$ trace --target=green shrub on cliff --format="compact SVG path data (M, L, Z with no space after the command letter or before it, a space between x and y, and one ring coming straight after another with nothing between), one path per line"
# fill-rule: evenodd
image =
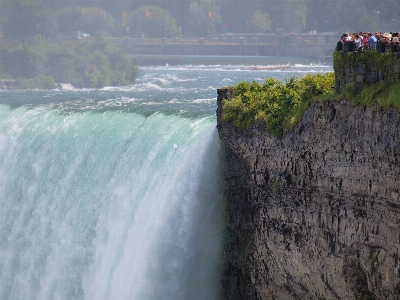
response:
M325 73L327 74L306 75L301 78L297 77L291 77L284 83L278 80L270 78L265 80L264 83L258 83L254 81L252 83L246 82L239 83L232 88L234 96L230 101L223 100L224 113L222 117L224 121L229 121L239 128L248 128L253 122L264 120L266 124L267 131L277 136L281 136L285 130L293 127L301 118L304 111L308 106L309 102L316 96L333 93L334 77L334 73Z

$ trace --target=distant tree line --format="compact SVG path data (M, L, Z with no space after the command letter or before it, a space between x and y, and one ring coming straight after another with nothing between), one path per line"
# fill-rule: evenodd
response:
M286 32L325 31L337 32L354 31L379 31L379 20L392 20L400 25L400 1L396 0L241 0L79 0L0 0L0 31L9 39L26 39L38 35L56 37L64 35L71 36L78 31L84 31L94 36L100 34L121 37L138 37L142 36L153 37L198 37L218 33L257 33L282 31Z
M51 89L56 87L55 83L66 83L71 84L75 87L99 88L106 86L122 86L132 84L139 75L140 71L135 65L133 60L128 57L127 53L110 43L107 39L103 38L89 39L77 41L47 41L37 36L29 42L11 41L2 44L0 48L0 78L7 79L14 79L18 88L38 88Z

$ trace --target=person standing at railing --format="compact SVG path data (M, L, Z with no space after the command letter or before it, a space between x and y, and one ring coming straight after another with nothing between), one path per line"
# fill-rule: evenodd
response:
M361 38L359 34L356 34L354 40L355 46L357 51L360 50L362 50L362 43Z
M400 42L399 41L398 34L400 33L393 33L392 36L392 43Z
M343 47L345 39L345 35L342 35L337 43L336 50L338 51L342 51L343 49Z
M396 32L392 34L391 48L392 52L400 52L400 47L399 36L398 38L399 34L400 33Z
M362 44L362 48L365 49L369 49L369 34L365 32L363 33Z
M390 42L391 36L388 34L386 33L380 36L377 42L377 50L382 53L383 53L387 52L390 47Z
M369 33L369 35L368 44L370 49L376 49L376 45L377 39L372 33Z

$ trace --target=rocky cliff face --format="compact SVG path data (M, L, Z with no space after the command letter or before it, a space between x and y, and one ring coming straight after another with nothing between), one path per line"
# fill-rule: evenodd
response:
M239 130L232 125L221 121L221 99L231 96L229 90L221 89L218 93L218 130L225 147L227 159L227 197L229 220L229 233L225 248L225 266L223 278L223 299L400 299L400 114L393 112L384 112L378 107L354 107L346 101L322 105L317 103L309 107L302 120L292 131L282 138L276 138L266 133L263 124L255 124L246 131Z

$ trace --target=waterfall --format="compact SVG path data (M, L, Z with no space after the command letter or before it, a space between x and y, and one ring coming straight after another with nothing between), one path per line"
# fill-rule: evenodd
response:
M146 115L121 110L69 111L61 110L59 106L47 104L30 108L24 106L12 109L5 105L0 105L0 299L219 299L219 264L222 253L222 234L225 225L222 186L221 147L213 117L185 118L172 114L154 113Z

